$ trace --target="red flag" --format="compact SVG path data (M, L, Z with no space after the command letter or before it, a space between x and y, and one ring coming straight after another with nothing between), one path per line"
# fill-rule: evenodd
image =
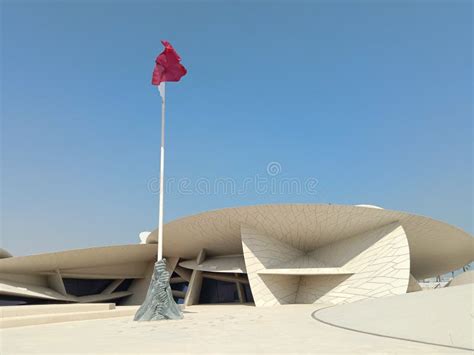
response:
M163 40L161 41L165 48L162 53L158 55L155 61L155 67L153 72L152 81L152 85L158 85L162 82L176 82L180 80L187 72L184 66L180 63L181 59L175 50L169 42Z

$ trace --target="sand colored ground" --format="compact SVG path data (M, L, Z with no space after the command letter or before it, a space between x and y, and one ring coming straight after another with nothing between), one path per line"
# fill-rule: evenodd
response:
M413 293L391 297L362 301L330 308L322 309L313 313L314 318L329 324L357 331L411 340L455 347L474 349L474 285L468 284L429 291Z
M469 353L465 351L379 337L346 330L324 324L310 317L316 308L312 305L291 305L274 308L259 308L241 305L212 305L208 306L193 306L186 309L185 319L178 321L148 322L138 323L132 321L131 317L62 323L5 329L0 332L0 354L42 353L47 354L93 353L231 353L317 353L321 354L334 353L354 354L381 353L387 354L440 353Z

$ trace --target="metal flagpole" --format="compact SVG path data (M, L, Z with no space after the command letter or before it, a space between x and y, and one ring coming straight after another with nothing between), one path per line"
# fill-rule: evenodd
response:
M158 222L158 235L157 258L146 297L143 303L137 311L134 317L134 321L151 321L167 319L182 319L183 315L181 310L174 300L170 286L169 276L163 256L163 221L164 173L165 113L165 85L163 81L158 87L162 100L161 144L160 151L160 186Z
M165 82L162 82L158 87L162 101L161 124L161 137L160 160L160 179L159 202L158 229L158 242L157 261L162 260L163 256L163 210L164 188L164 155L165 133Z
M146 297L141 306L137 311L133 320L147 320L180 319L184 317L180 308L173 299L172 291L170 285L170 274L167 269L163 253L164 244L163 237L164 193L165 193L164 174L165 144L165 108L166 104L165 91L165 82L168 81L178 82L187 72L184 66L180 64L180 58L169 42L161 41L165 48L156 58L151 83L157 85L162 101L161 125L160 166L160 171L158 223L157 254L157 258Z

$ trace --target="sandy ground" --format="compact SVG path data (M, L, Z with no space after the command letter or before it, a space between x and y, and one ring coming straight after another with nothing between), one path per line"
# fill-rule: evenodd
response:
M86 353L90 354L105 353L117 354L122 353L246 353L311 353L326 354L330 353L357 354L406 354L423 353L427 354L442 353L470 353L464 351L374 336L342 329L325 324L313 319L310 315L318 308L313 305L291 305L274 308L258 308L240 305L211 305L187 307L184 320L176 321L146 322L134 323L130 317L62 323L6 329L0 332L1 354L39 353L48 354L61 354Z

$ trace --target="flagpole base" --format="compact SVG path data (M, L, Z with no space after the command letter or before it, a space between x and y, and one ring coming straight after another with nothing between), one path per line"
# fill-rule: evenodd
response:
M178 304L174 301L169 281L170 275L166 268L166 259L162 259L155 263L154 271L146 297L143 303L135 314L134 321L152 321L172 319L183 319L183 314Z

